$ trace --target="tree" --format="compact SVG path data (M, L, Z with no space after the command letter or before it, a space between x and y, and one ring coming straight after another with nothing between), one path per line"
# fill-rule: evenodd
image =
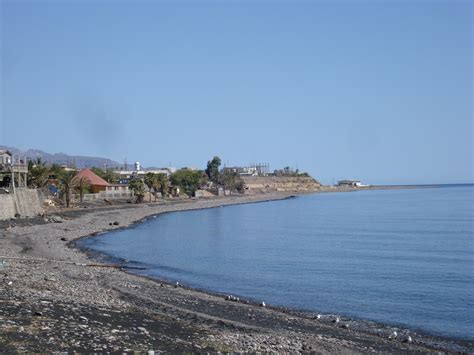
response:
M221 164L221 160L218 156L214 156L212 160L207 162L207 167L205 171L205 172L209 178L210 181L217 184L219 181L219 168Z
M171 175L171 181L174 186L178 186L182 188L186 194L191 195L195 194L194 193L198 188L202 179L203 172L202 171L187 169L180 169Z
M133 178L129 183L129 187L133 192L136 197L136 202L140 204L143 200L145 192L145 186L144 182L141 179L137 178Z
M53 163L49 168L48 174L50 178L59 179L61 178L65 171L60 165Z
M169 186L170 184L169 179L167 175L163 173L159 173L155 176L157 177L158 187L162 195L162 197L164 197L168 195Z
M111 170L104 170L96 167L92 167L90 170L103 179L110 183L114 183L118 180L118 176Z
M27 185L34 188L40 188L46 185L47 181L48 181L49 173L48 169L44 163L42 162L41 158L37 157L36 161L28 160L28 168Z
M151 202L151 191L154 191L155 197L155 202L156 200L156 193L158 182L159 184L156 174L152 173L153 172L149 172L145 175L144 180L145 185L149 188L150 193L149 201Z
M75 180L74 178L76 174L76 172L72 171L68 171L63 174L63 175L60 180L60 189L61 193L65 198L66 203L66 207L69 208L70 204L70 200L71 192L75 185Z
M74 186L75 190L79 192L80 198L80 204L84 203L83 202L83 197L85 192L87 192L90 186L90 183L88 179L84 177L80 177L80 178L74 180Z
M245 188L245 184L244 182L238 173L230 170L231 169L225 169L220 178L220 183L225 187L223 188L229 190L232 194L232 192L237 191L241 193L244 192Z

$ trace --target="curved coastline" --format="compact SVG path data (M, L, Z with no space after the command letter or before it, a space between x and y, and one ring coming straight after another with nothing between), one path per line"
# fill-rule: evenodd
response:
M108 308L138 311L144 317L148 312L157 313L167 319L168 325L177 321L172 318L178 316L178 324L184 328L198 328L195 333L205 332L205 336L193 339L192 343L182 343L182 350L221 349L252 351L260 349L285 351L316 350L321 352L410 351L472 351L474 342L463 340L433 336L419 332L410 331L411 335L417 334L412 344L404 343L400 340L388 340L386 332L398 327L351 319L351 329L344 329L332 324L332 315L324 315L323 321L314 319L314 313L273 306L263 308L250 301L233 302L224 300L221 293L184 287L176 288L168 282L110 267L106 264L95 264L86 271L90 279L99 279L97 287L66 295L63 289L56 289L49 295L53 303L64 297L70 302ZM66 275L46 261L42 268L33 267L33 272L40 271L40 278L46 273L52 273L66 284L71 283L71 274L78 278L78 282L72 278L73 287L88 285L88 279L82 280L85 267L92 262L103 261L74 245L78 240L121 228L127 228L162 213L217 207L239 203L253 203L288 198L295 194L279 194L259 195L180 202L166 205L150 204L98 211L81 210L64 213L64 217L69 219L58 225L41 225L17 228L4 233L5 238L0 239L0 246L13 257L20 255L34 263L34 257L52 258L55 262L69 261ZM19 297L14 288L4 293L11 298L24 301L25 296L37 296L32 283L39 278L32 277L31 281L26 276L24 285L19 285L18 292L24 297ZM19 263L10 258L10 265L17 268L6 276L17 282L28 268L28 262ZM275 339L297 339L288 343L272 343ZM169 344L162 345L162 349L177 350ZM254 332L253 341L249 341L248 332ZM237 331L237 335L229 335L229 329ZM120 226L109 225L112 221L118 221ZM297 332L304 334L299 338L294 338ZM60 236L68 241L61 241Z
M445 336L433 333L401 323L387 323L371 319L356 317L348 314L325 312L313 310L296 308L290 306L269 304L267 307L276 311L291 315L312 319L318 314L322 317L320 321L330 323L333 318L339 316L346 321L351 323L351 328L355 329L375 335L380 335L380 333L389 333L395 329L401 334L409 334L425 344L438 349L440 342L446 345L442 350L463 351L466 349L462 346L459 347L454 343L459 342L469 344L473 340L452 336ZM122 271L140 277L159 283L163 283L173 286L176 281L170 278L148 275L138 270L146 270L146 264L135 260L129 260L116 257L103 251L99 251L87 246L79 246L80 240L75 240L74 246L87 253L93 259L99 261L113 264L118 263L123 267ZM229 295L221 291L192 285L180 284L180 287L205 294L224 298ZM239 298L239 302L259 307L260 301L247 295L239 294L233 294ZM138 224L148 221L152 218L168 213L174 213L171 211L167 211L162 213L145 217L143 219L123 228L132 228ZM107 231L99 234L83 237L81 240L96 237L101 234L113 233L115 231ZM257 203L275 201L271 200L256 201L252 203ZM199 208L202 209L217 208L222 206ZM294 198L299 196L291 195L286 198ZM178 212L185 212L190 210L175 211ZM139 266L129 267L130 264Z

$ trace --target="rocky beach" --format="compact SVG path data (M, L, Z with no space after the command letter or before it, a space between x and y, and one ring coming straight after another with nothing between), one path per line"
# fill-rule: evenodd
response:
M472 342L431 336L404 329L351 319L335 314L316 314L265 305L220 294L214 294L131 274L125 262L110 263L101 257L79 249L74 244L78 239L128 226L161 213L204 208L214 208L232 204L261 202L291 197L288 193L272 193L133 205L123 205L67 210L40 219L24 220L13 225L8 221L1 225L0 238L0 351L5 352L173 352L224 352L333 353L472 352L474 347Z

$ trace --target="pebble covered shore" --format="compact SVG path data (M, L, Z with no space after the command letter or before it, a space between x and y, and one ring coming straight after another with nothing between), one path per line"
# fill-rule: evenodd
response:
M431 352L436 351L473 352L472 342L423 336L407 330L356 321L342 317L336 323L336 315L318 315L289 310L199 291L130 274L125 269L101 262L75 247L74 241L83 237L127 226L159 213L184 210L216 207L239 203L247 203L287 198L289 194L274 193L258 195L239 196L149 204L113 206L104 208L71 210L45 220L0 229L0 352L129 352L136 351L152 353L165 352L245 352L312 353Z

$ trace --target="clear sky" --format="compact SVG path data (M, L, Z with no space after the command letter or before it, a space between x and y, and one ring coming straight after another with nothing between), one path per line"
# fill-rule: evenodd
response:
M221 2L105 1L18 1L0 0L1 45L0 144L80 155L105 156L121 162L125 156L131 162L138 160L145 166L188 166L203 167L212 156L219 155L228 165L245 165L255 162L268 162L272 169L287 165L307 171L325 183L344 178L359 178L368 183L441 183L474 181L473 160L473 2L452 0L386 1L227 1Z

